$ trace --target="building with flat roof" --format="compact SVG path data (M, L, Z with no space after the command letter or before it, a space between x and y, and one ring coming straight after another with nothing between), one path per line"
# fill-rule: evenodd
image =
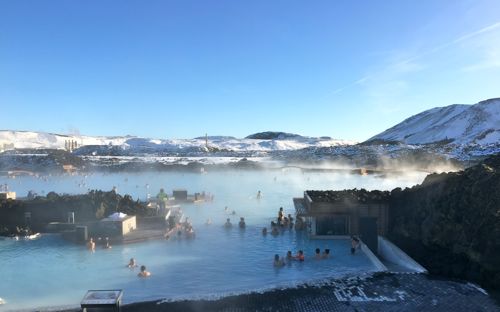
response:
M304 192L304 198L293 198L297 217L305 218L309 226L309 232L312 237L317 238L332 236L346 236L355 235L360 236L367 245L376 244L372 247L376 247L377 235L386 235L388 227L388 192L359 190L339 191L319 191L309 190Z

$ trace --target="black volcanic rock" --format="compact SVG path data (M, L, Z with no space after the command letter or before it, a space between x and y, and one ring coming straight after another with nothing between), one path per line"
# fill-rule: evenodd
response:
M21 170L26 170L36 172L63 172L63 165L71 165L76 168L81 169L85 167L86 162L82 159L65 150L49 149L19 149L15 150L11 150L1 153L0 154L0 171Z
M252 134L246 137L246 139L252 139L271 140L281 140L298 138L302 137L300 135L296 134L281 132L265 131L267 132L263 132Z
M129 215L146 216L152 216L152 209L149 209L142 203L133 199L130 195L121 196L113 191L108 192L93 190L88 193L80 195L61 195L54 192L49 192L46 197L39 196L29 200L4 200L0 201L0 229L5 228L14 229L18 226L25 226L24 212L30 212L32 221L31 228L36 231L44 231L47 224L51 222L66 222L67 218L68 212L75 212L75 219L79 222L90 222L97 221L115 212L122 212Z
M410 255L427 268L431 273L477 281L487 287L500 289L500 153L464 171L444 174L432 174L426 177L423 183L410 189L396 189L391 192L390 203L390 221L389 238L401 247Z

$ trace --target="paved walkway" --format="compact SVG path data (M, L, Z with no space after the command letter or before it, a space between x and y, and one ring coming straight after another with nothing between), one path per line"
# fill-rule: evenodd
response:
M328 311L378 312L397 311L448 311L453 312L500 311L500 307L481 289L471 284L446 280L434 279L424 274L396 274L382 273L371 277L363 278L357 277L340 280L334 280L320 287L305 285L299 288L293 289L275 290L260 294L251 294L232 296L213 301L200 300L194 301L162 302L150 302L126 305L122 308L122 312L149 311L154 312L167 311L171 312L178 311L188 312L201 311L243 312L258 311L268 312L275 311L313 311L317 312Z

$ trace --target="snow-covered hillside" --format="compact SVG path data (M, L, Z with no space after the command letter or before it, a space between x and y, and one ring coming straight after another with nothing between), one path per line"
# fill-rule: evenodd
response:
M397 141L409 144L423 144L444 141L455 144L476 144L483 145L492 144L500 142L500 98L496 98L483 101L473 105L459 105L459 104L435 108L420 113L409 118L389 129L371 138L367 141L381 140L390 141Z
M21 131L12 131L2 130L0 133L0 151L5 150L26 148L33 149L51 148L52 149L64 149L67 141L75 141L78 148L84 146L118 146L130 153L139 152L178 152L194 150L202 150L207 148L207 141L202 137L191 139L156 139L142 138L130 136L120 137L97 137L74 135L63 135L39 132ZM310 147L324 147L355 144L355 142L343 140L338 140L325 137L317 138L298 136L286 139L267 140L263 139L239 139L231 137L217 136L212 137L208 137L208 147L211 149L238 152L259 151L266 152L271 151L294 150Z

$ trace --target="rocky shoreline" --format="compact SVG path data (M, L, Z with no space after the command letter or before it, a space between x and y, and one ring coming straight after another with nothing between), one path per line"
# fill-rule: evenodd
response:
M474 281L488 288L500 290L500 153L477 165L460 172L428 175L422 184L404 190L398 189L391 191L390 200L390 212L389 239L429 270L432 274Z

